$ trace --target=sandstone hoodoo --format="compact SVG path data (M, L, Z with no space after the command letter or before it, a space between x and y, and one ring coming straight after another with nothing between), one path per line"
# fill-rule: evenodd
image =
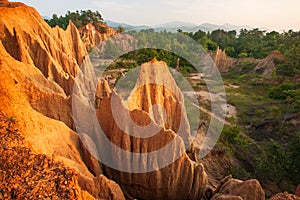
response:
M2 34L0 35L2 52L3 59L7 57L12 58L17 62L23 63L27 67L21 67L17 69L17 73L23 74L24 84L23 92L27 94L29 102L34 109L46 116L65 122L69 127L73 128L73 123L71 117L70 107L64 106L71 103L68 96L72 93L74 82L74 78L79 70L79 66L84 62L84 57L88 54L82 42L77 29L71 22L65 32L57 27L51 29L33 8L17 4L19 6L14 8L8 7L1 7L0 19L0 30ZM12 72L13 67L9 67ZM21 21L15 19L23 19Z
M88 135L86 135L88 142L84 144L83 148L88 148L90 152L96 152L95 157L102 159L103 164L103 172L110 178L117 181L129 199L139 198L146 199L211 199L215 193L213 188L208 187L208 177L202 164L192 161L185 152L186 146L184 141L190 141L189 125L183 105L184 101L183 95L177 86L165 62L154 60L143 64L140 69L135 88L132 91L127 99L123 100L115 91L111 91L106 81L100 81L97 86L96 100L98 98L97 109L97 117L101 127L105 135L113 145L107 145L103 142L104 138L93 131L96 128L91 128L83 124ZM217 191L216 199L220 199L220 195L224 194L228 197L232 198L236 197L250 199L264 199L264 193L258 181L254 180L246 182L228 179L222 183ZM147 126L151 123L151 130L157 130L158 133L148 138L141 137L147 133L143 127ZM158 109L157 113L151 115L151 107L158 104L165 108L165 114ZM95 162L86 163L90 169L98 169L99 163ZM185 128L181 134L177 128L182 122ZM174 159L167 165L160 167L169 158ZM174 140L171 148L160 151L159 150L163 149ZM159 151L156 157L152 157L151 152ZM91 109L87 107L82 113L89 113ZM135 154L127 154L116 149L121 149L127 152L131 152ZM81 116L79 121L84 120L87 116ZM165 119L165 123L161 123L162 119ZM155 169L150 166L157 166ZM187 150L192 150L192 146ZM251 198L252 194L256 195Z
M89 51L91 50L102 42L106 41L109 37L114 35L118 34L118 31L102 23L98 23L94 25L90 23L80 28L79 29L80 35L85 46L88 52Z
M117 181L128 198L159 199L196 199L204 196L207 184L207 176L202 165L191 160L185 152L186 146L183 140L190 140L189 135L189 127L183 106L183 96L178 88L167 67L166 63L154 60L141 66L136 87L130 95L127 102L128 107L125 107L124 101L118 94L113 91L109 90L108 85L105 80L97 84L96 97L99 101L97 104L97 115L101 128L110 142L126 152L133 152L130 155L116 152L115 146L102 144L104 139L87 127L86 131L91 139L87 139L94 144L86 143L84 147L94 146L98 150L97 155L101 158L105 157L111 160L108 165L103 168L104 173L110 178ZM152 116L149 113L151 106L159 103L162 107L166 107L166 122L165 126L160 124L157 120L163 118L162 113L158 112ZM157 131L153 136L146 138L141 137L148 131L140 131L146 126L151 124L151 131L155 130ZM180 135L176 133L180 123L183 123L183 129ZM98 164L94 162L90 162L89 169L94 169ZM172 90L178 93L177 97L168 90L168 88L173 88ZM162 74L167 74L165 81ZM106 165L107 160L102 161ZM83 112L87 113L90 108ZM78 120L84 120L84 117ZM168 144L172 145L167 148Z
M158 124L162 124L166 129L170 129L182 137L187 148L191 145L190 126L188 121L184 104L184 97L181 91L178 87L169 70L165 62L160 62L155 59L147 63L144 63L141 67L135 88L133 90L128 99L128 106L130 110L140 109L150 114L150 109L154 105L160 105L164 109L166 113L158 109L156 112L152 110L154 121Z
M215 55L213 55L214 59L214 61L216 65L220 71L221 72L227 72L229 68L235 61L234 59L229 57L226 53L225 50L223 50L218 47L216 51Z

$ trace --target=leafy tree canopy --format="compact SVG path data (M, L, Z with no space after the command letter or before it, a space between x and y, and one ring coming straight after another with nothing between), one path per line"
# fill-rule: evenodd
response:
M81 27L89 23L95 24L99 22L103 22L103 19L101 14L97 11L94 12L90 10L82 10L80 11L76 10L75 12L71 12L69 11L63 16L58 17L57 14L53 14L52 19L48 20L45 21L52 27L58 26L64 29L66 29L69 23L69 20L71 20L77 28Z

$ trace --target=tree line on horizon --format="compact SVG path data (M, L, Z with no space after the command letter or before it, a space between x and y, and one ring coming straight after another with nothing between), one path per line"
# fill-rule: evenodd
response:
M285 60L278 59L275 61L279 72L286 75L292 75L300 72L300 31L295 31L291 30L281 33L274 31L267 32L256 28L251 30L241 29L239 33L235 30L227 31L220 29L215 30L211 32L206 32L199 30L196 32L184 32L179 29L176 33L181 33L189 36L202 45L203 48L209 52L215 52L218 47L226 52L227 55L234 58L239 58L252 57L258 59L266 58L272 52L277 51L283 54L285 58ZM78 10L74 12L68 11L66 15L58 17L55 13L50 20L45 20L51 27L58 26L66 30L70 19L78 29L79 28L89 23L96 25L99 23L104 23L102 16L98 11L84 10L78 11ZM139 39L145 42L149 39L165 43L169 42L178 44L174 41L160 41L164 39L159 34L165 34L166 31L156 32L152 29L139 31L149 35ZM168 63L174 63L176 59L175 59L174 55L167 55L164 52L165 60L168 61L168 57L173 58ZM156 51L152 49L148 50L150 55L160 54ZM147 54L147 50L142 50L143 54ZM143 56L143 61L147 60L147 56ZM123 27L119 27L119 30L125 31Z
M239 58L252 57L257 59L261 59L265 58L270 54L275 51L279 52L284 55L284 60L276 58L274 61L277 66L278 72L284 75L291 76L295 75L295 73L300 73L300 31L296 31L290 30L287 32L280 33L275 31L268 32L260 30L256 28L251 30L243 29L240 30L239 35L235 30L229 31L225 31L221 29L216 30L207 33L203 31L199 30L194 33L191 32L189 33L178 30L178 31L188 35L202 45L206 50L214 52L218 47L225 51L228 56L235 58Z
M66 30L70 20L71 20L74 25L78 28L79 28L89 23L96 24L100 22L101 23L103 23L103 19L101 14L97 11L85 10L79 10L81 11L76 10L75 12L68 11L66 12L68 13L63 16L58 16L57 14L53 14L51 19L45 19L46 22L52 27L58 26L63 29Z

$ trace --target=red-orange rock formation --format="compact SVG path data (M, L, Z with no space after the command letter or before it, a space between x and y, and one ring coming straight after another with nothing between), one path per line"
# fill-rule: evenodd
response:
M281 193L277 194L274 196L269 199L271 200L300 200L300 197L297 196L292 194L288 194L286 191L285 193Z
M136 85L138 90L134 90L131 94L128 101L128 108L124 106L124 102L115 92L110 90L106 81L99 82L96 90L97 110L97 116L103 131L110 142L123 150L137 154L137 156L124 161L125 154L117 153L114 146L108 146L103 144L104 138L95 133L91 134L91 130L86 124L90 139L86 138L87 142L86 147L91 147L90 152L98 151L95 157L101 158L106 157L115 166L124 166L125 172L120 171L113 169L108 166L103 167L104 173L110 178L117 181L128 198L157 199L195 199L203 197L205 195L207 183L207 176L202 165L191 160L185 152L184 137L188 135L188 123L185 116L177 113L182 109L183 97L168 69L166 63L153 60L152 62L144 64L141 69L138 81ZM159 103L166 108L167 120L170 115L178 118L167 121L168 129L163 125L158 124L155 117L150 115L148 109L153 105ZM148 84L139 91L141 84L150 79L161 79L169 88L173 88L173 92L178 93L177 97L161 85ZM157 130L154 135L148 138L137 137L146 133L129 124L131 120L138 126L144 127L151 124L151 130ZM177 129L180 123L184 124L186 133L181 135L177 134L174 130ZM161 151L152 158L149 153L165 148L167 144L171 144L171 148ZM91 160L88 164L89 169L97 169L98 164ZM171 162L162 167L161 165L165 160L169 160L170 158ZM116 117L116 113L122 122L118 124ZM136 173L137 168L146 172ZM150 167L154 166L153 170L146 170ZM81 113L87 113L90 108L86 108L87 110ZM83 119L89 116L81 116ZM166 76L165 80L161 75ZM181 117L185 120L180 121Z
M108 38L118 33L119 32L111 27L110 27L105 24L99 23L97 23L96 26L92 24L88 24L84 26L79 29L80 35L84 44L88 52L89 51L91 50L102 42L106 41Z
M69 127L73 128L73 126L70 109L64 105L70 104L69 95L73 92L74 79L87 53L76 28L71 22L66 31L58 28L51 29L34 9L17 3L18 7L1 7L0 18L0 39L3 47L6 53L17 61L21 62L29 66L35 66L35 69L25 71L24 67L17 70L25 72L24 80L26 83L23 90L27 95L32 107L46 116L65 122Z
M133 163L124 163L124 159L117 154L112 147L109 151L109 157L113 158L115 166L130 165L134 171L134 165L140 165L142 169L147 169L147 166L159 165L161 159L175 158L177 154L181 155L170 164L161 169L158 168L156 171L144 173L126 173L115 170L108 167L104 167L104 172L111 178L119 183L128 198L157 199L196 199L202 197L206 191L207 177L202 165L192 161L185 152L185 146L182 138L176 134L173 130L166 128L155 123L154 119L146 112L133 105L132 98L128 104L134 110L129 110L124 105L121 98L113 92L108 95L95 94L102 97L97 113L102 129L111 142L123 149L134 153L145 154L163 148L172 141L175 141L170 151L163 151L154 159L149 158L145 160L142 156ZM127 132L122 131L115 121L112 110L112 106L116 109L124 122L132 120L141 126L145 126L152 122L154 131L156 129L160 130L157 134L149 138L140 138L131 136L127 134L144 134L141 132L139 133L137 128L128 125L125 129ZM156 76L160 72L168 73L166 64L153 61L150 66L153 68L152 71ZM150 85L149 96L163 97L163 93L167 91L162 88L156 89ZM146 100L144 95L133 91L134 98L136 99L136 104L142 103ZM91 136L100 150L101 148L101 141L95 141L96 135ZM141 71L150 69L147 62L142 68ZM173 106L180 103L173 97ZM113 97L117 98L113 105L110 104ZM98 87L105 88L99 84ZM123 114L130 112L130 115ZM175 84L171 87L177 87ZM163 68L162 72L159 68ZM107 85L104 82L102 85ZM103 89L98 91L104 91Z
M218 194L214 196L212 200L242 200L244 199L239 196L236 196L228 194Z
M216 53L213 55L214 61L216 65L220 72L227 72L230 66L232 66L235 61L235 59L228 56L227 55L225 51L226 50L223 50L218 47Z
M113 181L108 179L103 175L101 174L97 177L90 178L83 176L78 177L79 185L82 189L89 191L89 192L95 199L116 200L123 200L125 199L123 194L118 184Z
M300 197L300 185L299 184L296 190L295 193L296 196Z
M243 71L240 67L241 64L245 62L253 62L251 63L255 64L255 68L252 71L256 73L260 73L264 76L270 76L274 71L276 67L275 63L274 62L274 58L277 58L281 60L284 60L284 56L279 52L273 52L265 58L264 59L246 58L232 58L228 56L227 55L225 51L219 48L218 48L216 52L212 54L212 57L218 69L221 73L227 72L231 68L239 68L238 71Z
M54 159L54 161L62 163L61 167L70 168L75 172L76 176L83 177L86 179L78 179L77 188L81 185L85 186L82 192L87 194L83 198L94 198L91 196L107 199L124 199L123 193L117 184L97 174L94 176L90 173L82 159L82 153L80 150L80 139L77 133L71 130L72 122L69 96L73 90L74 78L79 70L79 66L84 62L84 58L87 53L76 28L71 22L66 32L58 28L51 29L34 9L19 3L10 3L1 1L0 6L0 80L0 110L2 115L9 116L14 116L17 121L16 126L21 136L25 138L24 143L24 148L28 148L33 154L41 154ZM88 74L89 67L82 69ZM42 185L35 188L43 190ZM12 174L19 172L15 171Z
M253 180L242 181L229 177L224 179L226 179L226 181L217 189L217 193L214 197L213 200L217 200L226 199L230 200L233 199L254 200L260 200L265 199L265 194L260 184L257 180L251 179Z
M70 21L70 23L66 31L58 28L51 29L34 9L26 6L19 6L15 8L1 8L1 24L0 28L1 34L0 38L5 49L11 56L22 63L35 65L43 74L47 79L55 82L60 85L66 95L72 94L74 79L77 73L78 69L87 53L84 46L81 41L80 36L75 26ZM23 23L15 19L22 19Z
M178 87L169 70L165 62L159 62L154 58L153 60L147 63L144 63L141 67L135 88L134 88L127 101L129 109L133 110L137 109L145 111L150 114L151 108L154 105L160 105L164 109L166 113L164 113L162 109L152 110L151 114L154 120L158 124L163 124L166 129L170 129L182 137L186 146L191 144L190 131L190 126L187 118L186 111L184 105L184 97L181 91Z
M284 60L284 56L279 52L272 52L271 54L266 57L266 58L261 60L258 64L253 71L256 72L262 70L262 75L264 76L268 76L272 75L272 74L276 68L276 66L274 60L276 58L281 59L279 60Z
M150 199L190 199L211 198L210 191L207 186L208 180L202 164L194 162L185 153L184 137L190 133L179 135L174 131L180 123L189 123L186 120L180 121L181 116L177 113L182 109L179 105L183 102L182 95L171 75L167 67L166 63L154 60L150 62L143 64L140 70L135 89L131 93L127 100L128 107L125 106L125 102L113 91L110 90L106 81L99 82L97 88L96 99L98 99L97 108L97 116L102 129L109 141L119 148L131 153L138 153L140 157L135 158L121 153L113 146L103 144L103 138L95 133L84 137L89 137L87 146L92 146L91 152L97 151L96 156L100 155L99 158L107 156L110 161L110 166L104 166L103 171L110 178L117 181L122 188L126 196L131 199L137 198ZM217 191L216 199L251 199L264 200L264 193L257 180L242 181L231 179L224 182ZM180 153L180 157L168 165L151 172L135 173L130 173L130 171L136 172L136 166L141 166L142 169L147 169L147 166L159 165L162 160L176 157L176 153ZM155 104L159 104L166 109L166 124L161 124L162 112L157 112L158 116L149 114L150 107ZM140 126L144 127L152 123L152 130L159 130L156 135L146 138L141 138L145 132L139 130L136 126ZM142 154L150 153L161 149L174 140L175 142L170 150L161 151L158 156L154 159L149 156L145 158ZM127 173L113 169L111 165L120 167L125 166ZM94 162L90 162L89 168L97 168L98 164ZM168 119L169 115L173 116L172 123ZM129 125L131 120L137 125L135 126ZM120 119L123 123L116 122ZM100 154L105 150L105 155ZM123 159L127 156L129 160ZM82 116L83 120L87 116Z
M90 194L79 187L77 174L71 169L59 162L55 161L52 157L42 154L34 154L29 148L24 145L24 138L15 127L16 121L17 119L0 115L0 170L1 174L0 183L0 199L36 199L40 198L47 199L45 198L56 199L94 199Z

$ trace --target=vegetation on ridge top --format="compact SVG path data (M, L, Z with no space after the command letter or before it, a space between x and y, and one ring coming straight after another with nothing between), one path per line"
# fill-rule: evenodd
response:
M97 11L94 12L90 10L82 10L80 11L76 10L75 12L71 12L69 11L63 16L58 17L57 14L53 14L52 18L48 20L44 20L52 27L59 26L65 30L67 27L69 23L69 20L71 20L76 27L79 28L89 23L96 24L100 22L103 23L103 19L101 14Z

